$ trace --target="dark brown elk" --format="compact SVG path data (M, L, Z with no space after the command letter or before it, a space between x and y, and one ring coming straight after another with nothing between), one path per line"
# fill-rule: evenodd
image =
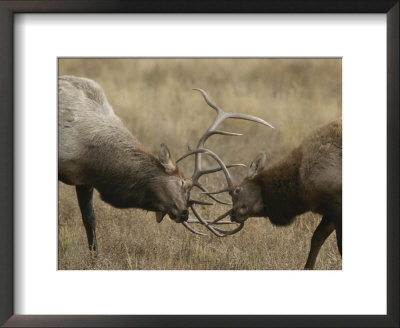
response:
M215 196L228 191L232 198L232 208L211 222L203 218L193 204L191 208L196 217L189 219L188 223L198 223L202 224L218 237L223 237L237 233L242 229L246 220L250 217L268 217L274 225L285 226L293 222L296 216L311 211L323 215L322 220L312 236L311 247L305 269L313 269L320 249L327 238L336 229L337 244L341 255L342 251L342 121L339 119L317 130L307 138L285 158L275 165L265 169L266 155L262 152L251 165L246 178L239 185L234 185L227 166L218 158L219 164L225 175L227 182L227 187L215 192L203 191L208 197L221 203ZM203 90L199 90L209 106L216 110L217 117L214 123L199 141L196 149L181 157L178 161L194 152L210 152L206 149L202 149L207 138L213 134L218 133L214 128L229 114L223 111L211 101ZM223 230L214 225L231 223L222 220L230 215L232 221L240 225L232 230ZM192 179L196 183L202 172L201 168L200 153L196 153L196 169ZM224 132L225 135L240 135Z
M250 217L268 217L274 225L283 226L291 224L296 216L309 211L323 215L322 219L312 236L311 247L305 269L313 269L319 250L329 235L336 229L337 244L341 255L342 251L342 123L340 118L317 130L307 138L285 158L271 167L264 169L266 158L265 154L261 153L250 166L246 178L239 184L230 188L229 192L232 198L233 204L231 212L231 221L243 223Z
M195 173L191 179L186 179L173 160L167 147L162 144L157 158L148 152L144 147L131 133L114 113L101 87L93 81L85 78L66 76L61 76L58 81L58 179L66 184L75 185L79 205L87 235L90 250L97 250L96 231L96 223L92 199L94 187L99 193L102 200L118 208L137 208L156 212L157 223L161 221L166 213L175 221L182 224L191 231L195 232L187 223L190 207L195 211L195 204L211 205L203 201L189 199L191 187L196 186L206 192L208 191L197 181L200 175L227 169L217 155L208 150L199 148L186 155L195 155ZM246 119L269 125L262 120L245 114L224 113L224 118L218 116L212 127L214 128L226 118ZM210 170L200 171L200 159L202 153L215 159L220 166ZM206 139L213 134L226 134L222 131L215 131L210 134L206 133L198 144L203 145ZM237 166L234 164L227 167Z

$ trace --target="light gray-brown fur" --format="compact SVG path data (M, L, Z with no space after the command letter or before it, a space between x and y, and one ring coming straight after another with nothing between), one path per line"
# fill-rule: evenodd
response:
M158 158L149 153L140 142L136 139L115 114L106 97L101 87L93 81L85 78L66 76L59 77L58 94L59 115L58 120L59 137L58 144L58 163L59 179L67 184L97 188L103 200L116 207L135 207L169 214L171 218L179 222L187 216L187 193L190 188L190 181L185 179L171 158L168 148L162 144Z
M127 161L124 152L133 151L138 154L138 162L146 160L146 156L140 156L141 152L146 152L141 144L127 129L115 114L100 86L92 80L62 75L59 79L59 118L58 122L59 134L59 171L68 182L75 185L84 184L91 184L96 177L92 177L90 172L84 172L83 167L84 163L90 166L100 166L102 171L107 171L107 166L119 161ZM94 157L87 156L95 151ZM103 158L101 162L96 162L99 158Z

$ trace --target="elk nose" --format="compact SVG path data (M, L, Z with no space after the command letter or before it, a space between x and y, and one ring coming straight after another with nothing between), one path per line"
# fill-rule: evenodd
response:
M181 221L186 221L188 220L189 212L188 210L183 210L181 216Z

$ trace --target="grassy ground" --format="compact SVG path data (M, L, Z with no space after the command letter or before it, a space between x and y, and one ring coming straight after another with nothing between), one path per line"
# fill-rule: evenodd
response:
M95 80L101 85L116 113L137 138L153 153L157 155L160 143L166 143L176 159L186 151L186 144L189 139L194 143L211 123L214 116L213 110L207 106L199 93L190 89L197 87L206 90L213 101L226 111L246 113L261 117L273 125L274 129L243 121L231 120L222 125L223 130L245 133L241 138L214 136L207 145L227 162L242 162L248 165L260 151L266 151L270 165L287 154L312 130L341 115L341 61L337 59L109 59L61 59L59 63L59 73L87 77ZM59 269L226 269L302 269L306 260L313 231L320 221L320 216L310 213L300 216L290 227L274 227L266 218L252 218L247 221L244 229L236 235L224 238L194 235L168 218L157 224L153 213L135 209L118 210L101 201L96 191L94 199L97 222L99 253L97 257L90 256L87 246L86 236L76 198L75 188L59 182ZM321 249L315 269L341 270L341 259L337 250L335 234L332 234ZM214 218L229 208L218 205L201 209L206 217ZM221 176L208 177L204 180L209 189L216 189L222 186ZM192 160L187 160L181 165L186 176L191 176ZM248 169L237 168L232 171L235 180L239 181Z

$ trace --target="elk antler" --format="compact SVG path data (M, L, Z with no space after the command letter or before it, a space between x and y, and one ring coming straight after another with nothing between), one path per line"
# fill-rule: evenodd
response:
M206 196L219 203L227 205L232 205L219 199L213 195L229 191L233 184L228 168L246 165L242 164L235 164L225 165L218 155L208 149L203 147L208 138L216 134L228 136L241 136L242 134L217 130L218 125L228 118L248 120L263 124L273 128L269 123L257 117L249 115L236 113L225 112L212 102L205 91L196 87L194 90L201 92L207 104L216 111L217 115L213 123L200 138L196 148L193 150L188 142L188 153L180 157L177 161L178 162L191 155L195 155L195 163L194 172L191 178L193 187L199 188ZM230 214L231 210L225 213L213 221L208 221L202 218L194 204L213 205L211 203L190 199L189 205L197 220L192 218L188 221L184 222L184 226L192 232L198 234L204 235L204 233L199 232L190 227L188 223L201 223L214 234L217 236L222 237L236 233L243 228L244 222L240 223L238 227L232 230L224 230L211 226L214 224L233 224L230 222L221 220ZM227 182L227 187L214 192L209 192L199 181L200 177L206 174L214 173L219 171L223 172ZM218 163L219 167L210 169L202 169L202 163L201 159L202 154L210 156Z

